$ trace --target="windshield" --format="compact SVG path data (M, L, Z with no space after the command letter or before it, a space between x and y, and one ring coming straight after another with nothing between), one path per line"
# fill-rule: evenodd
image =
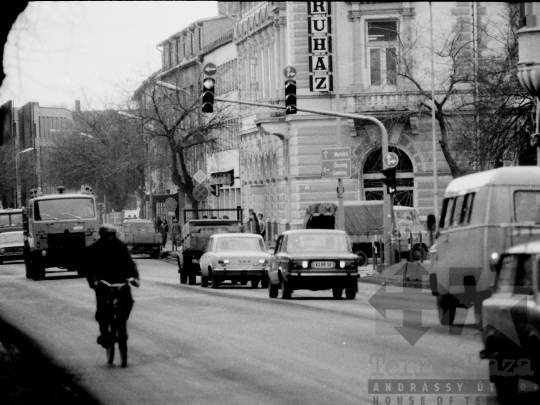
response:
M0 228L3 227L9 227L22 226L23 222L22 213L18 212L20 213L0 213Z
M84 219L95 218L94 202L92 198L82 198L70 198L58 199L42 200L36 201L34 206L35 208L34 213L36 221L76 219Z
M13 233L15 232L9 232L11 233L6 233L0 234L0 243L9 243L18 242L23 243L24 241L24 237L23 232L19 232Z
M412 226L422 225L422 224L415 210L394 210L395 215L397 224L399 227Z
M329 234L322 232L321 233L301 234L293 234L288 236L286 251L313 251L336 252L351 252L348 240L346 236L341 234Z
M244 237L240 238L219 238L217 241L216 251L244 251L257 252L266 251L264 244L261 238L249 238Z

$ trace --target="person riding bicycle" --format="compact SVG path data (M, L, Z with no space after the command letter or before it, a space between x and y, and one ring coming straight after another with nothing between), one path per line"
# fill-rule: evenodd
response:
M137 267L130 254L126 245L116 237L116 228L109 224L102 224L99 229L100 239L86 249L86 256L87 278L89 285L96 292L96 311L95 318L99 324L100 334L96 342L105 348L109 347L108 324L107 302L110 291L107 286L98 281L103 280L111 284L124 283L129 279L132 285L139 287L140 281ZM120 301L126 323L128 319L134 302L129 285L120 290Z

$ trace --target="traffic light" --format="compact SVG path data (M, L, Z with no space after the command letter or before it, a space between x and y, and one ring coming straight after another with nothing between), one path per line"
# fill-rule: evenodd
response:
M383 169L381 172L385 177L380 180L387 186L387 193L390 194L395 194L396 190L396 168L395 167L391 168Z
M202 112L208 113L212 113L213 111L214 97L215 79L207 77L203 79L202 100L201 102L202 106Z
M292 114L296 114L297 111L296 80L286 80L285 85L285 99L286 113L287 115Z
M220 195L220 184L214 184L210 185L210 190L211 194L217 197L221 196Z

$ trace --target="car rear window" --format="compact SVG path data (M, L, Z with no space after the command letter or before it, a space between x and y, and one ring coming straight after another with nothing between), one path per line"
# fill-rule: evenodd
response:
M350 252L350 247L346 236L339 234L330 234L320 233L316 234L293 234L288 236L287 243L287 251L315 251Z
M216 252L225 251L246 251L255 252L266 251L262 238L236 238L218 238L216 245Z

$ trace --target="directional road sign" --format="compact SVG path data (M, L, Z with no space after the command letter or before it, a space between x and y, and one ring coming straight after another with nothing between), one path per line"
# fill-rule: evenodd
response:
M322 159L323 161L332 160L341 160L346 159L350 160L351 158L351 148L349 147L344 147L340 148L324 149L322 151Z
M203 70L203 71L207 77L208 75L209 77L214 76L217 71L217 68L215 64L213 63L208 63L204 65Z
M399 159L396 153L390 152L388 152L388 153L384 155L384 161L386 168L392 168L398 165Z
M343 148L322 149L322 178L351 178L351 147L341 147Z
M296 68L293 66L288 66L286 67L285 67L283 72L285 77L288 79L293 79L296 75Z
M203 201L207 199L209 194L209 192L207 188L201 185L198 185L194 187L192 194L196 201Z

